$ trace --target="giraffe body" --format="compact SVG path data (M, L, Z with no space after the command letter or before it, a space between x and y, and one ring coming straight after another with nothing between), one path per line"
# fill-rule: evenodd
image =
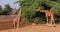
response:
M51 20L50 23L51 25L55 25L55 23L54 19L55 21L54 17L54 13L50 11L46 10L38 10L36 11L45 13L47 24L49 24L48 21L49 23L48 18L49 16Z
M19 28L19 21L21 21L21 8L19 8L19 11L15 18L10 21L13 21L14 27L14 29L16 25L15 25L17 21L17 28Z

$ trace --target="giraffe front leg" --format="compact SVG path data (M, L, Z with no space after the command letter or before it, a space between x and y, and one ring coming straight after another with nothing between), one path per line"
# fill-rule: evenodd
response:
M46 24L48 25L48 17L46 15L46 22L47 20Z
M51 16L50 20L51 18L50 25L51 26L53 26L53 21L54 23L53 16Z
M51 26L53 24L53 20L51 16Z
M49 14L45 13L46 19L46 23L48 26L48 15Z
M21 19L17 19L17 30L19 27L19 20Z

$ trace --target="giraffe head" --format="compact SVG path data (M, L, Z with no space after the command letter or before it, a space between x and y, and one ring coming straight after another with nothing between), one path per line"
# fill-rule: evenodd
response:
M44 12L45 10L36 9L37 12Z
M48 10L39 10L39 12L48 12Z
M36 11L40 11L40 9L36 9Z

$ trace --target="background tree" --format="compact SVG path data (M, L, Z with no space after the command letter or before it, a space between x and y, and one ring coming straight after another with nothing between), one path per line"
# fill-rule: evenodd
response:
M3 12L3 15L8 15L12 12L12 8L8 5L10 4L6 4Z
M0 16L2 13L2 7L0 5Z

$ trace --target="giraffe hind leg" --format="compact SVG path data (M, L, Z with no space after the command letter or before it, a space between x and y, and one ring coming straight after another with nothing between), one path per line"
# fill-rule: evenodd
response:
M15 30L16 26L15 23L16 25L16 20L13 20L13 21L14 26L13 24Z

